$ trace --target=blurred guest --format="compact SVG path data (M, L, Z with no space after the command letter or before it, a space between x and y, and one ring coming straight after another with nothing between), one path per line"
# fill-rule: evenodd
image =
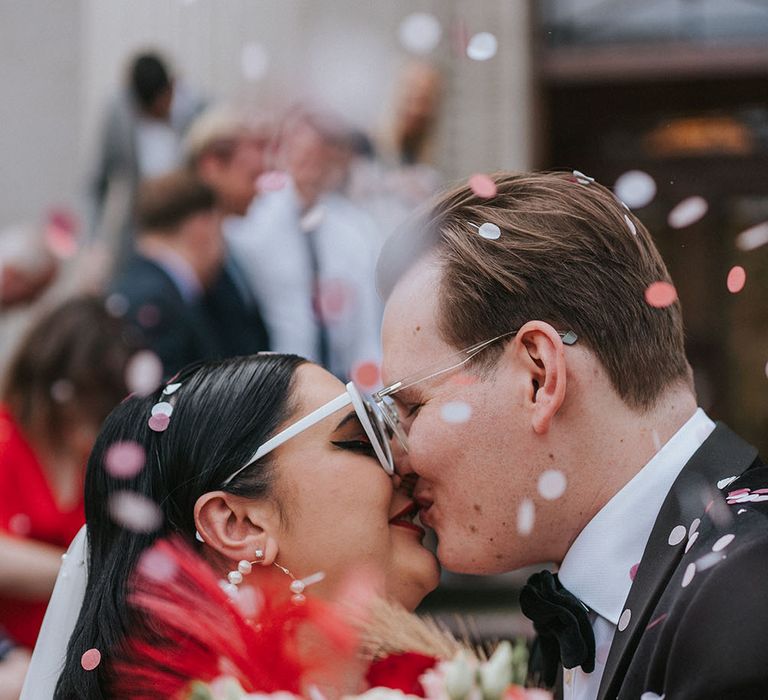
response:
M346 134L335 121L318 114L296 113L287 120L279 145L278 164L289 175L282 184L277 177L268 189L283 185L276 191L265 192L253 204L245 220L230 223L224 228L228 239L248 272L256 295L263 308L273 347L276 351L296 353L318 361L339 377L346 378L355 365L364 361L376 361L380 354L378 341L381 310L372 275L379 238L374 223L366 213L336 191L345 178L345 160L340 154Z
M18 700L21 692L24 680L31 656L28 650L16 646L0 629L0 700Z
M84 467L99 428L106 415L126 394L124 375L128 360L137 346L134 338L126 335L124 326L106 312L99 300L92 298L73 299L46 314L31 328L18 347L4 379L0 409L0 625L17 645L30 648L34 645L57 574L62 554L84 522L83 497Z
M213 191L192 173L179 171L142 182L138 196L137 216L139 227L134 253L119 270L110 290L127 308L126 317L141 330L147 344L161 359L166 375L172 374L193 361L224 357L224 351L204 304L204 295L220 275L224 252L224 245Z
M243 218L256 194L256 180L265 171L265 159L271 139L271 125L265 119L251 119L229 108L217 108L205 113L191 127L186 143L187 156L190 169L213 190L218 211L226 223ZM209 314L225 356L244 355L270 349L269 336L260 309L247 276L228 249L224 256L223 267L205 295L203 302Z
M110 106L104 123L91 185L91 194L93 202L93 233L103 233L113 244L116 260L119 264L130 254L135 224L133 214L138 184L142 178L158 176L171 171L180 165L182 157L181 139L189 124L201 107L201 103L182 91L176 90L169 68L161 57L154 53L142 53L133 58L129 67L126 85Z

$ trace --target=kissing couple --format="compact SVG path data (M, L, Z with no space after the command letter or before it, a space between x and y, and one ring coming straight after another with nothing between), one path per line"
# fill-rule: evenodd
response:
M126 665L128 640L161 641L163 630L136 607L129 585L154 542L172 535L182 540L234 587L280 571L293 598L331 600L343 591L351 573L364 570L378 594L411 610L438 584L438 562L422 544L423 524L436 532L439 564L455 572L492 575L535 564L555 563L555 570L533 575L521 593L521 610L532 619L538 636L532 658L536 673L560 698L687 699L768 698L768 472L752 447L697 407L690 366L686 360L680 303L650 304L648 287L672 281L646 227L605 188L588 178L563 173L503 174L493 176L493 196L461 186L440 196L405 230L387 243L379 262L379 288L387 302L383 327L383 389L367 401L352 383L345 385L316 365L294 356L265 354L190 367L149 396L128 398L107 418L89 461L85 487L87 531L77 538L63 567L33 658L23 698L91 699L127 696L153 664ZM141 447L143 468L127 477L105 467L115 444ZM152 507L143 521L120 518L125 497ZM97 667L85 670L82 656L96 649L101 657ZM167 647L154 664L172 663Z

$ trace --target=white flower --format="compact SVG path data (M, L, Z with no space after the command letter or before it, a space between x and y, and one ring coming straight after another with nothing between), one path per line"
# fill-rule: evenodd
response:
M484 697L489 700L494 700L500 698L512 680L512 646L507 640L499 645L490 659L478 669Z
M422 700L417 696L403 693L402 691L381 687L375 687L362 694L353 696L345 696L344 700L350 700L353 698L356 700L366 699L364 700Z
M475 664L470 664L466 654L461 652L451 661L440 664L440 670L444 677L445 689L451 700L465 700L474 686L475 676Z

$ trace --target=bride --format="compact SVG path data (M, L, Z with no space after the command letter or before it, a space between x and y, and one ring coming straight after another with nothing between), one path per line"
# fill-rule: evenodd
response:
M129 604L129 584L143 555L160 538L179 535L203 557L222 580L239 568L254 583L278 570L295 580L316 581L303 595L331 599L353 572L365 571L378 585L378 593L412 610L437 585L439 573L435 557L420 543L425 532L412 520L417 508L394 473L389 441L378 418L351 383L345 386L328 372L300 358L287 355L263 354L191 367L149 396L130 396L106 419L89 460L85 488L88 551L80 538L86 566L78 566L78 541L64 563L22 698L92 699L113 697L122 646L143 623ZM100 662L95 670L85 670L83 660L88 650L98 650ZM67 610L82 604L74 626L66 622ZM239 584L237 573L228 580Z

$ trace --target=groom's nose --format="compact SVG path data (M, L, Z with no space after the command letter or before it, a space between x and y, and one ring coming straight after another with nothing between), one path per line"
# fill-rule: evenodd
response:
M391 443L391 448L396 472L399 476L404 477L414 473L410 463L409 455L397 439L393 439Z

